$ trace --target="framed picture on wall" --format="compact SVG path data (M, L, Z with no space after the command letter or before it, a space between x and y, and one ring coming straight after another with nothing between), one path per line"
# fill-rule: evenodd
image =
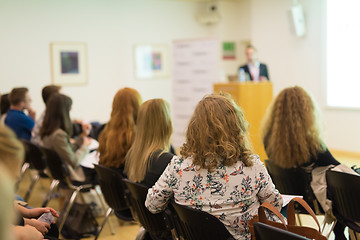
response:
M167 45L157 44L139 44L134 47L135 74L136 79L149 79L164 78L169 77L169 48Z
M87 84L87 48L85 43L75 42L54 42L50 44L51 68L52 76L52 80L53 84L60 85L80 85Z

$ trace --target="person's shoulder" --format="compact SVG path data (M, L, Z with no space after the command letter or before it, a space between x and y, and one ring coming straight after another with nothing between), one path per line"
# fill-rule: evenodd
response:
M59 128L57 129L51 134L50 133L50 137L55 138L67 138L68 136L68 135L63 129Z
M175 156L177 156L169 152L163 152L160 156L159 158L166 159L170 160L169 161Z
M252 154L249 156L249 160L252 162L252 166L250 166L255 168L260 167L264 165L262 161L261 161L259 156L256 154Z
M240 68L247 68L249 66L246 64L244 64L239 67Z
M192 165L193 163L191 158L182 158L181 156L173 155L172 160L171 158L170 164L179 168L186 167Z

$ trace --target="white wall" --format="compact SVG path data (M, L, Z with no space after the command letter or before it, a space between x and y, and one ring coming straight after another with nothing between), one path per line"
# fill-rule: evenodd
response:
M307 32L306 36L300 38L295 36L290 13L290 9L293 1L287 0L251 0L251 38L254 44L258 48L260 59L268 64L271 78L274 84L275 95L282 89L289 86L299 85L310 91L319 103L325 123L325 136L328 147L347 151L360 152L360 111L350 110L342 110L330 109L326 107L325 98L326 94L325 57L325 0L300 0L299 2L303 5L304 9L307 27Z
M360 152L360 111L327 109L325 105L325 43L324 0L299 0L304 7L308 31L305 37L299 38L294 35L289 11L292 3L290 0L244 0L237 2L222 1L218 6L222 17L221 22L214 26L203 26L194 19L201 3L180 1L150 0L102 0L78 0L70 1L54 0L50 1L44 0L0 0L0 93L8 92L15 86L28 86L34 99L34 105L40 114L43 108L40 96L41 87L51 83L50 68L49 43L53 41L77 41L86 42L88 46L88 59L89 83L85 86L64 87L63 92L71 96L74 101L72 116L91 120L108 121L113 96L120 87L129 86L138 89L145 100L154 97L161 97L171 102L171 78L146 81L135 81L133 71L134 67L132 53L134 45L140 43L163 43L171 46L172 40L211 37L217 37L220 41L242 41L251 40L258 49L260 59L268 64L271 78L274 84L275 94L285 87L295 85L303 86L313 93L321 108L326 125L326 141L329 147L344 150ZM244 61L241 48L236 61L222 61L220 67L227 74L235 74L238 65Z
M196 13L201 5L195 2L152 0L133 0L129 1L119 0L83 0L69 1L55 0L51 1L43 0L28 1L24 0L0 0L0 92L7 92L16 86L28 86L33 97L33 104L39 113L44 109L40 94L42 87L51 83L49 43L53 41L71 41L86 42L88 49L88 86L69 86L63 88L63 92L73 98L74 103L72 113L73 118L83 118L91 120L107 121L110 114L112 99L118 89L127 86L136 88L141 94L144 100L156 97L161 97L171 102L171 79L139 80L134 80L133 48L135 44L144 43L156 43L165 44L171 47L172 41L178 39L184 39L226 36L227 39L239 39L238 33L229 29L221 30L228 19L238 22L235 10L227 14L222 18L223 25L207 26L198 23L195 18ZM239 3L223 3L225 9L238 9Z

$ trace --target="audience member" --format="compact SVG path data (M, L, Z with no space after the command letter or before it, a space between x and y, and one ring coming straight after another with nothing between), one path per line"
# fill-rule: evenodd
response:
M109 167L116 168L122 173L124 168L125 156L133 143L134 137L134 130L139 108L142 101L140 94L135 89L129 88L123 88L117 92L113 100L111 116L109 121L106 125L104 129L100 134L99 139L99 146L98 151L100 154L100 159L99 164Z
M297 86L287 88L281 91L270 106L262 123L262 138L264 143L265 149L270 161L283 168L295 168L302 167L308 174L308 182L304 184L310 184L311 180L311 173L314 168L322 166L335 165L340 164L332 155L327 148L321 136L321 129L319 121L319 112L315 102L309 94L302 87ZM346 239L343 233L343 227L338 223L334 230L337 239Z
M5 119L5 124L11 128L16 134L19 139L24 139L30 141L31 137L31 132L33 128L35 123L36 113L31 107L31 100L29 92L27 88L23 87L19 88L14 88L9 94L10 109L8 110L7 115ZM24 112L24 110L28 110L29 116L28 117Z
M40 130L40 134L42 141L42 145L47 148L51 149L58 153L59 155L66 163L70 172L70 176L73 181L83 182L86 178L80 163L89 151L88 147L91 143L91 139L87 137L91 128L89 124L83 126L83 132L76 140L74 144L71 143L70 138L73 130L70 115L70 111L72 104L71 98L62 94L54 94L48 102L42 126Z
M32 135L31 142L35 144L40 145L41 141L40 133L40 129L42 125L45 114L45 110L36 121L35 124L35 125L32 131ZM52 95L59 93L61 89L61 86L51 85L47 85L49 86L45 86L42 90L42 98L44 102L45 106Z
M54 225L50 226L49 224L41 222L36 219L42 214L46 212L51 212L53 216L58 217L58 215L54 209L50 208L34 208L28 209L21 206L13 203L17 212L19 213L20 217L13 230L16 239L30 239L28 240L37 239L43 239L43 235L47 235L49 229L56 230L52 232L56 237L58 236L57 227ZM0 164L6 167L7 171L12 179L13 183L19 178L21 165L23 161L24 157L24 150L23 146L12 131L6 126L2 125L0 128ZM1 175L6 174L4 171ZM14 187L14 184L11 185Z
M2 96L1 94L0 107L0 114L1 118L0 120L0 124L4 124L7 113L10 107L10 103L8 98L8 94L3 94Z
M162 99L153 99L145 102L140 106L136 124L136 132L134 141L125 158L125 173L131 181L140 183L150 187L154 185L174 155L169 153L170 147L170 139L172 132L172 124L169 105L167 102Z
M0 194L1 198L0 205L0 239L4 239L14 240L13 235L11 231L11 226L14 221L14 217L15 217L13 206L14 198L14 183L10 177L6 168L1 162L0 165Z
M251 239L247 223L257 212L260 205L265 201L269 202L280 210L282 205L282 199L260 159L250 149L247 137L247 123L241 110L232 100L224 96L213 94L204 97L198 104L188 126L185 142L181 149L181 157L174 157L153 187L149 190L145 204L151 212L156 213L163 210L172 196L178 204L186 205L209 213L219 218L235 239Z

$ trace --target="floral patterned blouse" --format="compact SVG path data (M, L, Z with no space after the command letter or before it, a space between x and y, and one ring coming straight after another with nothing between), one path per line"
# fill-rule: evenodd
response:
M191 158L183 159L177 156L173 158L163 173L153 187L149 189L145 205L151 212L156 213L165 209L168 202L173 195L176 203L189 206L209 213L215 216L222 221L231 234L237 239L250 239L250 234L247 225L248 220L252 219L253 215L257 214L258 208L265 201L269 202L280 210L282 205L282 198L272 181L263 164L257 155L251 155L253 166L247 168L241 160L232 166L221 166L212 172L205 169L197 170L193 163Z

